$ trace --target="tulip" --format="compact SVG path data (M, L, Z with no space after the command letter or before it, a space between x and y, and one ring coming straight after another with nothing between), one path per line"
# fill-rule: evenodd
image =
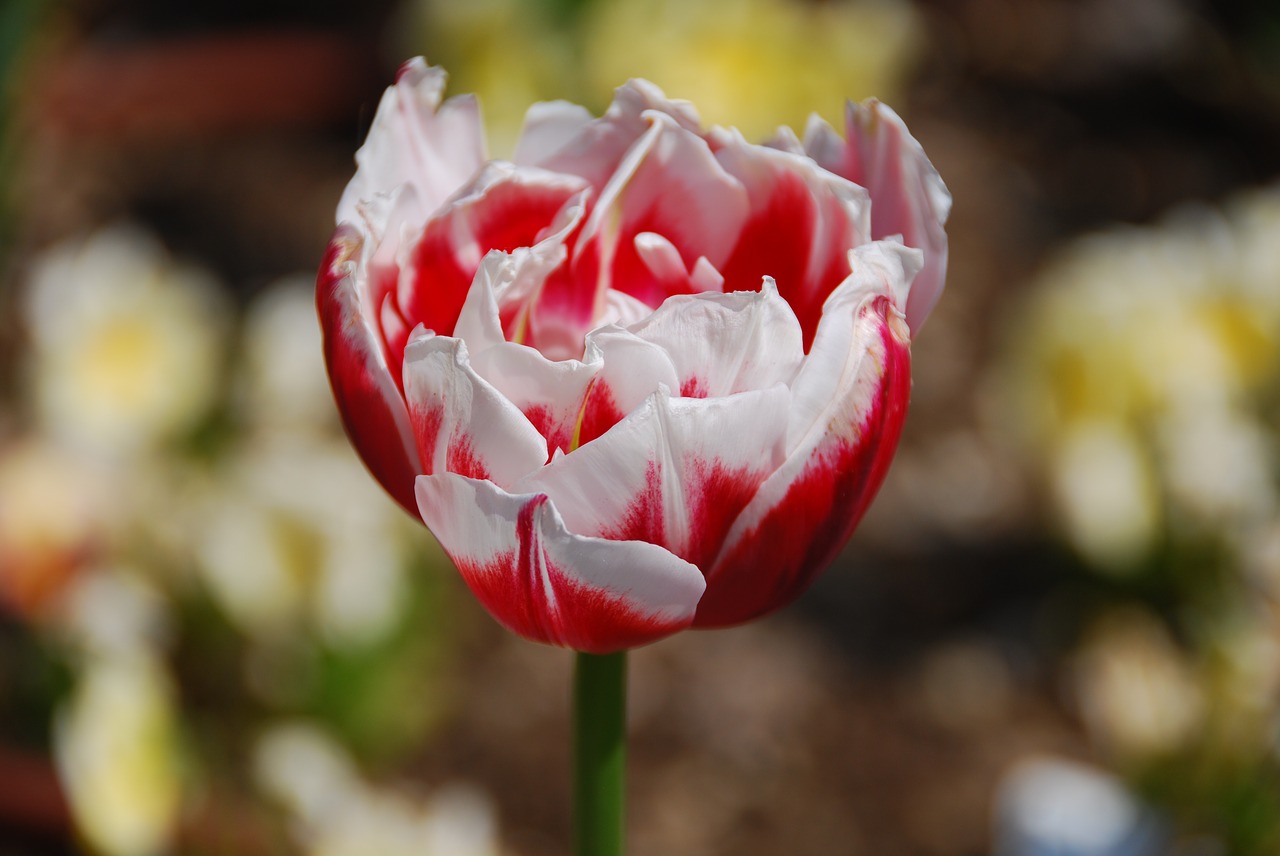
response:
M903 424L910 388L910 343L943 288L949 194L920 147L891 109L874 101L848 107L845 139L815 117L801 139L785 128L767 145L751 145L733 129L703 129L693 108L639 79L621 87L603 117L562 101L532 106L512 161L487 161L477 103L467 96L442 101L445 73L418 60L407 63L383 99L337 212L338 225L318 277L317 298L331 383L349 436L378 482L434 533L476 596L502 624L526 638L595 653L623 651L687 628L735 625L775 610L800 594L846 543L886 473Z

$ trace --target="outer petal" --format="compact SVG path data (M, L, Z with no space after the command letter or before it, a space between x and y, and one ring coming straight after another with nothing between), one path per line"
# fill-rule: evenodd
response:
M688 627L705 586L698 568L653 544L635 541L612 541L569 533L555 507L545 495L507 493L491 483L452 475L421 476L416 485L421 516L452 558L471 590L502 625L525 638L595 653L607 653L649 643Z
M360 240L353 229L340 226L329 246L317 280L317 307L323 332L325 359L333 391L347 433L366 466L389 493L411 513L417 512L412 483L420 470L420 461L405 404L386 364L383 350L362 307L356 288L353 256L361 252Z
M441 68L427 67L420 57L402 65L396 84L385 91L365 143L356 154L357 172L347 187L337 208L337 222L359 222L357 203L391 191L403 183L415 186L419 224L475 173L486 160L483 130L476 102L473 96L455 97L439 106L448 75Z
M862 104L849 103L846 113L847 146L820 120L812 120L806 132L806 149L820 165L867 188L872 201L872 238L877 240L899 234L907 245L924 250L924 267L913 282L905 314L913 335L919 330L941 294L945 279L948 245L944 226L951 207L951 196L921 147L894 111L872 98Z
M882 241L855 250L853 274L828 300L811 352L794 383L787 461L765 482L734 525L708 576L708 587L694 623L699 626L721 626L745 621L781 607L800 594L842 548L877 490L891 461L905 416L910 386L909 333L890 296L918 267L918 252Z
M520 483L517 489L551 496L571 532L620 540L641 540L660 545L704 569L709 567L734 519L764 481L783 461L789 394L784 385L707 400L671 398L665 389L652 394L642 406L597 440L551 462Z
M468 363L466 346L461 340L418 333L408 344L405 355L404 378L406 399L424 474L451 472L492 481L505 487L543 464L547 458L546 442L520 410L477 374Z

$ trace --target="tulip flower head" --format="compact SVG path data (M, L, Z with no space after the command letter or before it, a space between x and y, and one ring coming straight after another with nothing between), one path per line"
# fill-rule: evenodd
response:
M349 435L376 479L435 534L477 597L502 624L527 638L596 653L624 650L687 628L741 623L779 608L803 591L844 545L887 471L901 429L910 388L910 342L943 288L950 196L917 143L892 111L875 101L848 107L845 140L816 118L801 139L785 129L768 145L752 145L733 129L703 129L693 108L639 79L622 86L603 117L562 101L533 105L512 161L487 161L477 103L467 96L441 101L446 74L419 59L407 63L382 102L337 212L338 225L318 277L317 298L331 383Z

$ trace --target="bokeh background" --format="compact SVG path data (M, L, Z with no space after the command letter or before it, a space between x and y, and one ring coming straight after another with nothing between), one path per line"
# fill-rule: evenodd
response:
M713 0L382 0L356 5L319 0L6 0L0 6L0 854L422 856L550 856L568 851L568 654L508 637L472 601L428 534L379 493L346 445L329 399L313 312L312 277L377 99L403 58L421 53L452 71L452 92L479 92L495 157L510 151L529 102L564 97L601 110L624 78L642 75L757 140L816 111L840 127L844 98L881 97L905 117L954 193L949 288L914 348L915 384L906 438L878 501L839 563L795 606L747 628L680 635L632 656L631 853L1069 856L1264 856L1280 849L1280 184L1280 10L1263 0L1220 5L1186 0Z

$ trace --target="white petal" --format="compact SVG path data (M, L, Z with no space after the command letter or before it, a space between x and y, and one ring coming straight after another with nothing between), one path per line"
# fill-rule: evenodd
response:
M771 280L767 280L761 292L714 293L671 297L649 317L631 326L627 332L664 349L677 372L681 393L701 397L726 395L751 389L763 389L778 383L790 384L804 356L802 332L793 310L779 295Z

